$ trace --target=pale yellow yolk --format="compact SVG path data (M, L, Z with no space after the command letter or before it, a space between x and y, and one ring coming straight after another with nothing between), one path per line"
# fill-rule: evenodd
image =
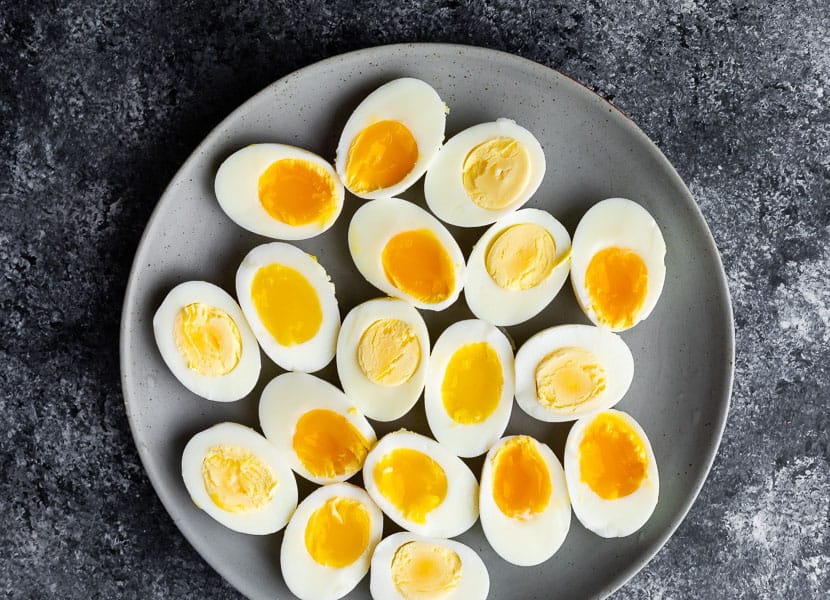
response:
M443 503L447 493L448 483L444 469L429 456L419 451L406 448L391 450L379 460L374 469L373 476L376 485L381 494L403 513L405 518L420 524L424 524L428 513Z
M544 511L549 503L552 492L552 482L548 467L532 440L526 436L518 436L506 442L493 456L493 498L500 510L508 517L516 519L526 519Z
M345 417L335 411L324 409L314 409L303 414L297 421L292 441L292 446L300 461L311 474L317 477L333 478L346 474L352 474L361 468L369 451L370 443Z
M446 249L433 232L427 229L419 229L401 232L392 237L384 247L381 258L385 274L390 283L399 290L425 303L434 304L446 300L455 289L455 273L452 261Z
M478 342L463 345L452 355L445 370L441 390L444 409L453 421L466 425L480 423L489 417L497 408L501 395L503 383L502 365L497 354L491 345L485 342Z
M638 433L622 418L612 413L602 413L587 426L579 446L579 467L581 480L587 484L596 494L607 500L624 497L639 489L646 475L648 461L646 448Z
M606 389L607 382L605 368L595 354L583 348L575 347L562 347L549 354L538 363L535 373L535 377L537 398L542 405L552 409L570 411L579 409L583 404L592 400Z
M505 137L497 137L485 141L473 148L465 158L462 168L462 179L465 190L472 201L483 209L498 210L508 207L517 201L526 188L530 179L531 171L530 156L524 145L517 140Z
M240 360L242 352L242 339L236 323L230 315L222 309L200 302L195 302L182 307L177 313L174 321L173 332L175 344L187 367L203 376L214 377L226 375L235 369Z
M375 123L363 129L352 141L347 156L345 171L347 188L358 193L366 193L389 187L402 181L413 169L419 157L418 145L411 131L402 122L391 120L383 120Z
M272 163L260 177L258 181L258 195L262 206L271 217L289 225L296 226L326 222L336 210L335 182L329 173L321 166L306 160L294 159L283 159Z
M305 528L305 545L308 552L317 563L327 567L342 568L353 564L364 552L369 544L370 530L370 515L361 502L350 498L340 497L331 497L311 514Z
M404 600L442 600L460 583L462 576L462 563L458 554L450 548L424 541L411 541L400 546L394 554L390 569L394 585Z
M396 319L381 319L372 323L362 334L357 350L358 365L366 377L375 384L388 387L398 386L409 381L418 368L421 358L421 350L420 343L413 328L406 322Z
M314 337L320 328L323 317L320 301L314 288L302 273L295 269L281 264L274 263L261 268L256 272L251 285L251 298L258 315L263 324L278 343L284 346L291 346L303 343Z
M499 233L492 241L486 251L485 266L489 275L500 288L511 290L526 290L537 286L549 276L556 264L556 249L554 240L547 230L535 223L524 223L511 226Z
M247 449L240 446L222 445L208 449L202 463L202 477L205 488L211 500L222 510L233 513L246 513L261 509L272 501L277 481L270 468L256 455Z
M648 288L648 270L643 260L634 250L618 247L608 247L598 252L592 257L585 274L585 285L594 310L600 322L612 328L623 328L632 326L645 301Z

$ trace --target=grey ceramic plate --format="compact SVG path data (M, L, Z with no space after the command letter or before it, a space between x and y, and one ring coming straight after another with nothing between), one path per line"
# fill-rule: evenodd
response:
M631 121L598 96L553 70L508 54L470 47L421 44L375 48L335 57L300 70L272 84L233 112L201 143L168 186L152 216L136 255L124 303L121 334L121 371L126 408L139 453L159 497L186 538L220 574L250 598L289 598L278 563L281 534L261 537L238 534L219 525L191 503L180 477L180 458L185 443L195 432L226 419L257 426L256 409L261 388L280 371L265 358L261 382L249 397L231 404L212 403L190 394L164 366L153 340L151 318L166 293L177 283L195 279L211 281L233 293L234 272L242 258L253 246L268 241L240 229L223 214L213 195L213 177L220 162L232 152L253 142L283 142L307 148L332 160L342 125L361 99L380 84L400 76L413 76L431 83L451 109L447 124L447 137L475 123L508 116L535 133L544 148L549 166L542 185L528 206L544 208L561 220L572 234L584 211L598 200L618 195L640 201L659 222L667 243L667 277L663 295L649 319L622 335L636 357L633 386L618 407L635 415L651 439L661 474L661 494L655 514L639 532L624 539L604 540L583 529L575 518L564 545L552 559L535 568L519 568L502 561L489 547L478 524L458 539L480 552L491 574L491 598L572 598L608 595L636 573L668 539L688 510L709 471L724 426L731 389L734 345L731 309L720 258L704 220L685 185L659 150ZM334 280L342 316L355 305L380 294L360 277L345 248L348 222L361 201L349 196L337 224L322 236L296 244L319 258ZM540 316L508 330L518 346L540 329L556 324L586 322L568 285ZM515 407L507 433L526 432L548 443L561 458L568 425L536 422ZM424 312L433 340L451 322L471 316L462 298L444 313ZM379 436L402 426L428 433L421 402L407 416L393 423L375 424ZM452 229L466 255L483 229ZM421 181L403 197L423 205ZM368 597L368 576L349 597ZM337 384L333 363L319 374ZM301 498L314 487L300 481ZM467 461L479 473L482 459ZM388 520L384 532L396 530Z

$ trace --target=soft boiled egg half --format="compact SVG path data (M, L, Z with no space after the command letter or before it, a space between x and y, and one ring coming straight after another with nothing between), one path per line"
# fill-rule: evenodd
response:
M344 127L337 148L336 169L347 189L354 194L364 199L387 198L403 192L422 176L432 162L443 142L447 109L435 90L428 83L412 78L401 78L387 83L374 91L357 106Z

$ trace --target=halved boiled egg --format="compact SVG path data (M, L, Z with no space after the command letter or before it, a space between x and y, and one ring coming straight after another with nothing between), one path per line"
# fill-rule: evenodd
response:
M483 321L473 319L455 322L443 332L434 345L430 359L425 392L425 409L429 426L436 439L460 457L473 457L484 453L502 436L510 418L515 387L513 353L510 341L499 329Z
M411 409L423 390L429 359L430 340L425 322L417 310L405 301L391 298L379 298L362 303L352 309L343 321L338 338L336 360L338 374L345 393L367 417L380 421L390 421L401 417Z
M183 481L193 502L222 525L239 532L260 535L273 533L285 526L297 505L298 492L295 477L275 448L268 440L254 430L239 424L227 422L211 427L193 436L184 448L181 465Z
M633 378L633 356L624 341L614 333L593 326L573 324L557 326L543 330L527 340L517 353L515 362L516 376L516 398L519 405L527 414L542 421L555 422L575 420L587 414L612 407L625 395Z
M336 169L347 190L364 199L389 198L403 192L414 184L429 167L443 142L447 109L435 90L425 82L412 78L402 78L388 82L375 90L358 105L345 125L337 147Z
M340 324L340 316L333 285L327 273L314 257L287 243L275 242L254 247L244 258L236 274L236 289L242 310L263 350L276 364L287 370L314 372L326 366L334 356Z
M502 119L473 126L452 137L441 149L427 173L424 184L424 193L429 208L444 222L463 227L475 227L489 224L522 206L536 192L545 174L546 164L542 147L532 133L509 119Z
M346 483L338 483L319 488L306 497L298 506L285 531L280 552L280 566L286 584L291 592L302 600L336 600L350 592L368 572L373 553L382 536L383 516L380 510L362 488Z
M153 317L153 331L161 356L176 378L192 392L209 400L224 402L235 401L247 395L257 383L261 367L259 346L239 306L231 296L216 285L201 281L190 281L178 285L169 292Z
M666 245L659 227L652 216L640 205L630 200L619 198L612 198L597 203L587 211L580 221L574 234L572 250L571 280L579 305L592 322L611 331L622 331L632 327L647 317L656 305L664 285Z
M248 146L232 154L220 166L215 177L215 193L221 207L228 216L241 227L258 234L277 239L296 240L309 238L325 231L332 226L342 210L344 195L344 188L332 166L322 158L306 150L283 144L262 143Z
M579 420L571 428L566 442L564 458L565 474L575 514L583 526L602 537L622 537L632 534L643 526L651 516L658 501L659 483L657 464L651 445L643 429L629 414L616 410L606 410Z
M474 247L467 263L467 279L465 283L465 297L470 310L479 318L499 326L513 325L526 321L539 313L553 300L564 284L570 267L571 245L570 237L563 225L546 211L535 209L522 209L507 215L494 224L483 234Z
M366 203L357 210L352 218L348 233L349 250L357 268L367 281L388 295L400 298L420 309L443 310L455 301L464 285L465 263L460 248L451 234L435 217L411 202L394 198L387 198Z
M478 517L478 482L468 466L441 444L425 436L403 429L385 435L370 452L363 467L363 480L367 491L386 515L401 527L419 535L438 537L455 537L471 527Z

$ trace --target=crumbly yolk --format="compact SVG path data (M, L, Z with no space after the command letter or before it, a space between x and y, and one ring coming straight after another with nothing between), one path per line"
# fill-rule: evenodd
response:
M364 128L352 141L348 152L345 169L345 183L350 190L359 193L366 193L390 187L402 181L413 169L419 157L418 145L412 133L403 123L393 120L383 120Z
M552 492L552 482L548 467L532 439L527 436L517 436L503 444L492 459L493 475L493 497L498 507L507 517L515 519L527 519L545 510L549 503Z
M395 235L388 241L383 249L381 259L385 274L390 283L399 290L425 303L434 304L444 301L451 295L455 287L455 273L452 261L446 249L434 233L427 229L404 231Z
M329 172L320 165L306 160L296 159L282 159L272 163L258 179L258 192L260 203L269 215L275 219L292 226L298 226L316 223L321 224L327 222L336 210L335 182Z
M421 360L421 349L419 340L412 326L404 321L397 319L381 319L372 323L363 333L357 346L357 361L361 370L371 382L382 386L394 387L405 383L410 380L418 368Z
M517 201L526 188L530 179L531 171L530 156L525 146L516 139L505 137L497 137L484 141L473 148L466 156L462 166L462 181L467 194L474 203L482 208L490 210L499 210L510 206Z
M453 421L465 425L477 424L488 418L497 408L501 395L503 384L502 366L497 354L491 345L486 342L475 342L460 347L451 357L445 370L441 388L441 392L444 409Z
M272 501L277 484L277 480L269 467L255 454L246 448L230 445L220 445L209 449L202 461L202 478L207 493L216 506L225 511L232 513L247 513L261 509Z
M303 414L297 421L292 440L292 446L300 461L311 474L317 477L332 478L354 473L361 468L369 451L370 443L356 427L344 416L334 411L326 409L314 409Z
M251 284L251 298L257 313L264 326L280 345L291 346L303 343L314 337L320 328L323 318L321 305L315 289L301 272L289 266L275 263L260 268L256 273Z
M556 264L556 246L553 238L547 230L534 223L524 223L511 226L500 232L490 243L485 253L485 266L489 275L499 287L514 291L530 289L538 285L548 277Z
M405 518L420 524L424 524L428 513L443 503L447 493L448 483L445 471L434 459L419 451L400 447L389 452L380 459L374 468L373 475L377 487L381 494L403 513Z
M453 550L444 546L424 541L412 541L401 545L394 554L390 569L394 585L404 600L440 600L447 597L460 583L462 576L462 563L458 554Z
M304 535L306 548L309 554L317 563L327 567L342 568L353 564L364 552L369 544L370 530L370 516L364 505L355 499L343 497L332 497L312 513L307 522Z
M648 288L648 271L643 259L631 249L619 247L607 247L593 255L585 274L585 284L594 311L600 322L612 328L626 328L632 326L645 301Z
M174 342L187 367L203 376L214 377L223 376L234 370L239 363L242 353L242 339L237 325L233 318L222 309L200 302L195 302L182 307L176 314L173 327Z
M535 371L536 392L538 401L547 408L562 411L574 411L595 398L605 390L607 385L606 370L595 354L586 349L578 347L562 347L545 356L538 364Z
M640 488L646 475L648 460L645 445L639 435L624 419L613 413L601 413L586 427L579 448L579 467L581 480L587 484L595 493L604 499L611 500L627 496Z

